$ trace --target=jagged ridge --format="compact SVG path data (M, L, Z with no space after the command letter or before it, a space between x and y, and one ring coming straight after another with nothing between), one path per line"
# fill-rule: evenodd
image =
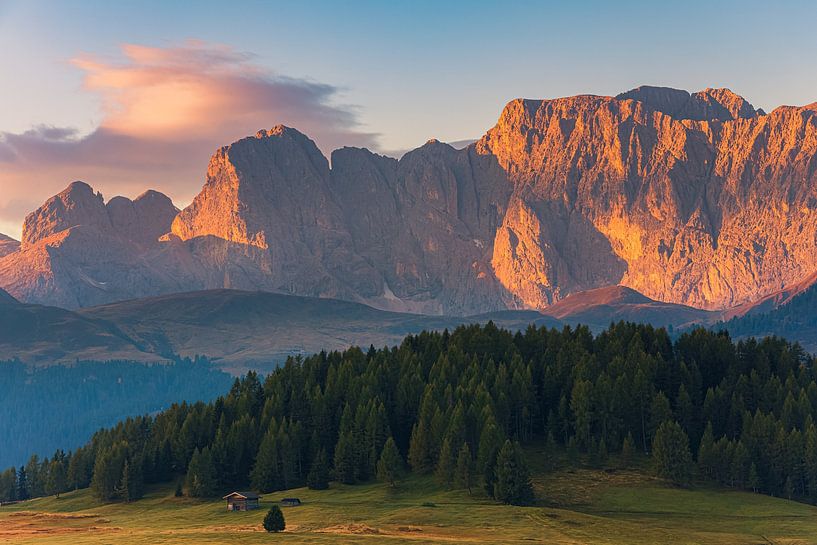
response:
M697 93L643 86L615 97L586 95L550 100L511 100L494 127L475 143L461 150L433 140L397 160L352 147L333 152L331 165L307 136L281 125L221 148L211 159L204 188L191 205L179 213L157 192L131 202L117 197L106 204L85 184L74 184L26 219L22 248L0 258L0 284L20 299L74 307L157 293L224 287L266 290L360 301L385 309L428 313L469 314L505 308L544 308L577 291L622 284L656 300L715 310L747 303L798 282L817 271L817 183L817 118L814 106L779 108L767 115L727 89L708 89Z

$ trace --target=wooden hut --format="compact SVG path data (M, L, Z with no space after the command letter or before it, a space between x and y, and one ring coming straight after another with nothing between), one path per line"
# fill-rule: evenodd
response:
M227 511L245 511L259 508L260 507L259 503L260 497L257 493L251 492L241 492L235 491L223 497L226 501Z

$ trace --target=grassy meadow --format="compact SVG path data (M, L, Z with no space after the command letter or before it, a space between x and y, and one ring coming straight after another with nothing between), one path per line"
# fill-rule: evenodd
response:
M243 543L442 543L655 544L817 544L817 508L773 497L700 486L680 490L650 476L646 470L595 469L562 465L549 471L534 464L534 484L540 502L534 507L499 506L476 489L471 497L464 490L442 491L430 477L409 477L396 489L377 483L353 486L335 485L324 491L299 489L265 495L261 510L243 513L228 513L221 500L203 501L174 497L172 486L150 488L145 498L131 504L100 504L85 490L0 508L0 542L19 544L110 544ZM267 534L260 525L268 507L285 496L299 497L305 505L283 508L288 529L282 534ZM529 459L543 459L530 450Z

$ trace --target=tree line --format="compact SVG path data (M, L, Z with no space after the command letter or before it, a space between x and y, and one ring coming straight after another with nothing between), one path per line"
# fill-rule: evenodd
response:
M265 493L299 486L326 488L330 479L349 484L378 479L397 487L405 471L434 475L442 487L469 489L478 485L499 501L524 504L534 499L522 444L543 440L602 461L612 452L627 460L638 450L650 456L659 475L686 484L696 475L733 487L809 501L817 501L817 384L813 359L798 346L777 338L733 342L727 333L697 329L673 341L664 329L621 322L594 337L586 327L552 329L531 327L515 334L490 324L407 336L399 346L365 351L358 348L291 359L264 378L252 372L235 381L229 392L211 403L177 404L154 416L134 417L96 433L83 448L1 474L0 499L22 492L21 483L46 482L36 492L56 493L55 478L64 467L66 489L89 487L103 501L139 499L145 483L178 482L178 493L205 498L248 486Z

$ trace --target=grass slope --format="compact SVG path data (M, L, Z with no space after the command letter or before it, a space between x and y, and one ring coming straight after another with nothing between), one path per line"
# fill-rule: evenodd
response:
M377 483L355 486L335 485L325 492L299 489L265 495L261 510L245 513L227 513L222 501L201 501L173 497L172 487L152 488L144 499L132 504L97 504L86 490L67 494L60 499L46 498L0 508L0 542L20 544L85 544L126 543L135 545L161 543L269 543L446 543L505 544L528 543L573 544L762 544L766 543L817 544L817 507L760 495L702 487L687 489L672 488L641 471L627 470L612 471L565 467L544 473L537 467L534 483L541 501L534 507L499 506L476 490L473 497L462 491L440 491L430 478L410 477L396 491ZM283 509L287 524L286 532L273 536L261 531L261 522L268 507L284 496L300 497L304 506Z
M372 344L377 347L399 344L406 335L424 330L453 329L462 324L483 323L493 319L498 326L514 329L524 329L530 323L559 327L560 322L534 311L503 311L471 317L430 316L383 311L358 303L339 300L260 292L221 289L159 296L115 303L80 310L76 314L114 325L143 350L150 353L189 356L204 354L224 368L239 374L251 368L267 370L268 364L283 361L290 354L310 354L323 350L340 350L356 344L365 348Z

